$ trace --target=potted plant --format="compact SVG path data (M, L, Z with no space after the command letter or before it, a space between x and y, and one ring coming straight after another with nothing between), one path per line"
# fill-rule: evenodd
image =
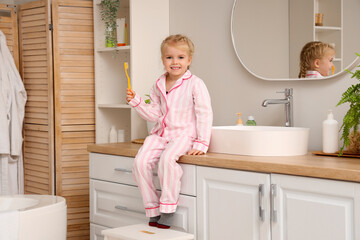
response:
M344 117L343 122L341 128L343 131L341 139L343 140L343 145L340 150L339 156L341 156L345 147L346 147L347 151L354 153L360 153L360 132L358 131L360 122L360 82L350 86L342 95L341 99L336 106L338 106L344 103L350 103L349 109ZM360 81L360 70L358 69L352 73L350 70L345 70L349 73L352 74L351 78L355 78ZM357 56L360 57L360 54L356 53ZM360 68L360 65L356 67Z
M120 4L120 0L101 0L100 6L101 8L101 12L100 10L102 20L105 24L105 46L108 47L116 47L116 31L117 23L116 25L117 14Z

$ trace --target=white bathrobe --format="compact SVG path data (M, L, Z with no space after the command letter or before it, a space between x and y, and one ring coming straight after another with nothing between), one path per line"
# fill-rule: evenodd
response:
M25 105L27 97L23 82L17 69L13 58L6 44L6 38L2 31L0 31L0 172L1 176L0 181L0 195L23 193L23 171L22 148L23 137L22 136L22 131L25 109Z

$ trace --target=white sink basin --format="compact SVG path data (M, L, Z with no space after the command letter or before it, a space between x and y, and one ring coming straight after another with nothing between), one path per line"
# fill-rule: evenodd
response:
M305 155L308 151L309 128L287 127L261 126L214 126L212 129L212 134L209 148L209 152L256 156L288 156Z

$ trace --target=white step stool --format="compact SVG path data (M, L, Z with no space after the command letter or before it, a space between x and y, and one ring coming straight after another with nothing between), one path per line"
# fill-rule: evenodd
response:
M101 233L105 236L105 240L190 240L194 239L194 235L187 233L173 230L169 229L162 229L154 227L151 227L146 224L136 224L138 225L133 225L122 227L110 229L103 230Z

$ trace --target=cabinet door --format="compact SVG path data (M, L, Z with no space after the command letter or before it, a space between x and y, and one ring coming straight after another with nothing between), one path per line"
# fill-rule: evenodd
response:
M241 240L270 239L269 205L269 197L270 175L266 174L246 172L205 167L197 167L197 183L198 235L198 239L203 240L215 240L224 239L228 240L237 239ZM262 217L259 215L262 211ZM262 191L259 190L261 185Z
M271 212L275 212L272 216L272 240L302 240L306 239L327 240L341 240L360 239L359 232L359 206L360 202L359 193L359 184L354 183L329 180L291 176L273 174L271 177L272 187L275 194Z

